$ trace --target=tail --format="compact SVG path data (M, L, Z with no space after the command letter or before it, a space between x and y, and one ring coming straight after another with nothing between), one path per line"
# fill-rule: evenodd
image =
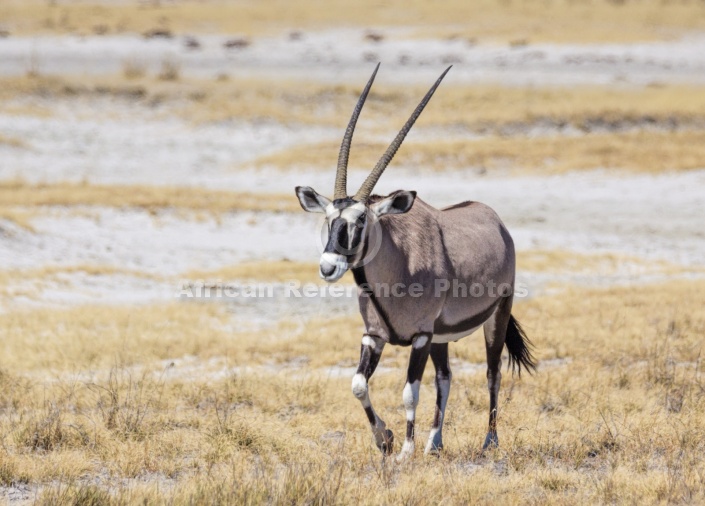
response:
M512 314L510 317L505 342L509 356L509 365L514 373L516 369L520 377L522 367L530 374L536 371L536 361L532 354L533 345L518 322Z

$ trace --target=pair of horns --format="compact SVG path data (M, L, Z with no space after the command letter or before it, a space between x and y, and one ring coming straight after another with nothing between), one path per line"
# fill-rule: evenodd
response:
M368 176L354 197L355 201L365 202L369 197L375 185L384 171L391 161L408 133L433 95L440 83L452 66L449 66L441 75L422 100ZM355 127L359 116L380 65L378 63L356 105L344 135L339 154L334 193L334 199L343 199L347 197L346 183L347 179L347 170L350 148Z

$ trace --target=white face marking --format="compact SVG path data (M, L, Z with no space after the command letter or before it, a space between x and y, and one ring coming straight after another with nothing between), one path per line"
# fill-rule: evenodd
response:
M340 211L334 206L332 202L331 202L324 209L327 219L333 219L336 217L340 215Z
M360 216L366 212L365 204L360 203L356 203L341 210L335 207L333 203L330 203L324 208L327 220L331 221L336 218L341 217L345 219L346 221L355 223Z
M321 268L319 272L320 277L329 282L334 282L341 278L349 267L346 256L330 252L322 253L320 261ZM354 227L361 215L366 212L366 206L362 203L356 203L342 210L336 208L332 202L325 207L326 218L329 227L333 220L340 218L345 220L350 228ZM324 275L323 272L328 272L331 266L335 268L330 275Z
M374 350L376 348L376 344L374 340L368 335L364 335L362 338L362 342L361 342L363 346L367 346Z
M346 271L347 271L348 265L346 258L342 255L328 252L324 252L321 256L320 263L319 276L323 279L329 282L334 282L341 278ZM323 274L323 270L328 271L327 266L333 266L334 269L331 275L326 276Z
M427 343L428 341L428 337L426 334L422 334L417 336L414 340L411 346L415 349L420 349L424 347Z
M357 203L342 210L340 214L346 221L353 222L357 221L360 216L366 212L365 205L361 203Z

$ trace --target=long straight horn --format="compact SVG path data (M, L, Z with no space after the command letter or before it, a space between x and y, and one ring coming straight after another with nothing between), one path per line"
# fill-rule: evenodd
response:
M393 158L408 133L433 95L439 85L452 66L452 64L444 71L422 100L404 126L397 135L394 140L368 176L355 196L354 200L362 202L366 201L369 197L376 183L386 168Z
M374 81L377 72L380 66L379 62L361 95L354 110L343 138L339 154L334 193L334 199L342 199L347 197L346 183L347 177L347 170L350 148L355 126L370 89Z

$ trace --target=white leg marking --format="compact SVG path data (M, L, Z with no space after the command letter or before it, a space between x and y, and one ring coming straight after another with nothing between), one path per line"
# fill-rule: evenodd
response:
M405 408L406 408L407 422L415 423L415 413L419 398L420 381L417 380L412 383L407 382L404 388L402 397ZM408 459L413 455L415 448L415 443L414 439L406 438L397 459L398 463Z
M362 403L363 407L369 407L370 405L369 397L368 392L368 385L364 375L360 373L354 375L352 382L352 391L355 397Z
M397 461L402 462L411 458L415 451L415 442L412 440L405 440L399 455L398 454Z
M420 349L424 347L427 344L428 340L428 336L424 334L419 334L414 340L411 346L415 349Z
M418 380L411 383L407 382L404 388L402 397L404 405L406 409L408 421L413 421L415 417L415 411L418 403L419 397L420 381Z
M363 335L361 343L363 346L367 346L371 348L372 350L376 349L376 343L374 339L368 335Z

